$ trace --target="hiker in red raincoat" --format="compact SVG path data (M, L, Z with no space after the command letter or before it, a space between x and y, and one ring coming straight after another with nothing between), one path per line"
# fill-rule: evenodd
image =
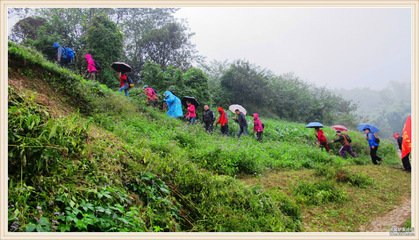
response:
M127 74L123 72L120 72L119 75L120 85L119 92L125 91L124 92L126 97L127 96L128 98L129 94L128 91L129 87L128 78Z
M264 128L262 123L259 117L258 113L254 113L253 115L254 121L254 127L253 131L255 132L257 137L257 141L261 142L262 140L262 136Z
M146 84L143 88L145 93L147 97L147 105L151 105L155 107L158 105L158 97L154 89L150 87L147 85Z
M188 107L187 108L186 120L187 118L189 122L189 124L195 124L196 118L196 112L195 107L191 102L187 101L186 101Z
M316 127L315 130L316 131L316 135L318 142L320 146L320 147L324 147L328 153L330 150L330 149L326 136L325 136L323 131L320 128Z
M402 146L401 153L402 163L405 170L405 171L410 172L411 172L410 154L411 152L411 117L410 114L407 118L407 119L403 128L402 134Z
M216 123L216 127L219 123L221 126L221 132L223 135L227 135L229 134L228 123L228 119L226 114L223 108L222 107L218 107L217 111L219 112L219 118L217 122Z

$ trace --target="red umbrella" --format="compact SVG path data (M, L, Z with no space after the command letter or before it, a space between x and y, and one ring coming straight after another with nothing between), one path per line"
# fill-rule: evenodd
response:
M333 129L337 131L348 131L348 130L345 126L341 125L333 125L332 128Z

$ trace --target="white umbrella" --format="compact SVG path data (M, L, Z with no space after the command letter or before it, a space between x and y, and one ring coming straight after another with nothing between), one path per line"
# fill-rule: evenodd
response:
M235 113L236 108L237 109L245 115L247 114L247 112L245 108L240 105L236 104L231 105L229 106L229 110L234 113Z

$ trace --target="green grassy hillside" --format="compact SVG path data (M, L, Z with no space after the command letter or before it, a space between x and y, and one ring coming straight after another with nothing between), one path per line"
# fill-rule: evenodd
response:
M262 118L266 128L263 144L250 137L237 138L220 136L217 131L211 135L207 134L200 125L190 126L179 120L170 119L163 112L146 106L144 97L139 89L132 90L129 100L103 85L85 79L46 60L37 52L9 43L9 231L304 231L304 206L349 202L351 197L341 186L349 186L355 192L373 186L374 179L366 174L361 174L349 167L356 165L369 165L368 147L364 137L356 132L350 132L355 151L361 155L355 159L342 159L338 156L320 151L316 146L313 130L304 128L304 124ZM293 186L291 192L281 189L273 190L253 181L277 172L304 171L311 168L315 173L310 181ZM399 163L394 145L384 140L378 153L385 159L382 168L397 170ZM325 131L329 139L335 133L327 127ZM233 132L238 130L233 121L230 125ZM335 154L339 146L334 147Z

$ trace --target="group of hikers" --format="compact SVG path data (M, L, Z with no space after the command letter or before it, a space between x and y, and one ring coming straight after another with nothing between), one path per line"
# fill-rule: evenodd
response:
M167 90L164 93L163 109L167 109L167 115L174 118L180 118L185 117L189 124L195 124L197 119L196 106L190 101L186 100L186 113L184 117L182 108L182 101L171 91ZM348 134L344 134L341 130L336 130L336 137L333 141L329 142L320 127L314 127L318 145L330 153L330 148L329 144L340 143L341 147L338 154L344 159L348 154L353 157L357 157L357 154L353 151L351 143L352 141ZM213 132L215 122L215 127L220 125L221 134L226 136L229 135L229 121L226 112L222 106L217 107L218 117L218 121L214 113L208 105L204 105L204 110L202 116L202 120L205 130L209 133ZM383 159L377 155L380 139L373 133L369 127L361 128L364 133L370 149L370 155L373 165L379 165L382 163ZM70 48L61 46L57 41L52 45L57 51L57 62L62 66L66 66L74 60L74 51ZM96 75L101 66L93 59L92 54L86 53L85 58L87 66L85 77L92 80L96 80ZM239 109L234 109L236 117L232 119L239 124L239 130L237 136L239 138L243 135L248 136L248 124L244 112ZM130 88L133 87L133 80L123 71L118 72L120 81L119 92L124 91L124 95L128 97ZM159 99L156 91L148 85L144 85L143 90L147 98L147 104L156 107L159 105ZM264 129L264 125L261 121L258 113L253 113L253 131L256 135L257 141L261 142ZM405 170L410 172L411 168L409 158L409 154L401 159ZM402 138L399 133L395 133L394 137L397 141L400 150L402 150Z
M341 157L346 158L346 152L353 157L357 157L357 154L353 151L351 143L352 141L348 134L344 134L339 130L336 131L337 138L333 140L333 141L329 143L323 131L317 126L315 129L318 144L328 152L331 150L329 144L337 143L337 142L341 144L341 149L340 147L339 153ZM370 128L365 128L363 129L370 148L370 154L373 164L378 165L382 163L382 159L377 154L378 149L379 145L379 139L374 134L370 132Z
M216 109L219 115L217 120L214 113L210 108L209 105L204 105L204 110L202 116L202 120L205 129L208 133L212 133L214 128L220 125L221 134L226 136L229 135L229 129L227 113L221 105ZM167 110L167 115L174 118L183 118L182 104L180 99L170 91L168 90L164 92L164 103ZM235 113L237 116L232 119L239 124L239 131L237 135L239 139L241 135L248 135L248 124L244 113L239 109L235 109ZM196 106L190 101L186 100L186 111L185 118L189 124L195 124L197 119ZM253 113L254 125L254 132L256 133L256 137L258 141L262 141L263 125L260 120L258 113ZM151 92L146 90L147 88L151 88L146 85L145 92L147 96L147 101L148 105L156 106L155 101L157 101L157 97L155 91Z
M336 134L337 138L330 142L328 142L327 138L324 133L319 127L315 127L315 133L319 147L324 148L328 152L330 152L330 144L336 143L340 143L341 147L339 153L342 158L346 158L346 154L349 153L352 157L356 158L357 154L353 151L351 143L352 141L348 134L344 134L341 130L336 130ZM383 159L377 155L377 153L380 143L380 139L373 133L369 127L365 127L360 129L365 133L365 137L369 145L370 153L371 160L374 165L380 165L383 161ZM403 154L401 160L405 171L411 172L410 155L409 151L404 157ZM392 136L396 139L400 152L402 152L402 147L403 137L397 132Z

